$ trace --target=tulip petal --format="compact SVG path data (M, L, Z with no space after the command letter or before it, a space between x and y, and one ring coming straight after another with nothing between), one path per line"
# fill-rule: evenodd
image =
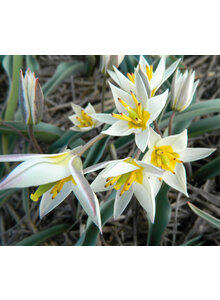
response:
M148 98L148 94L144 84L141 77L137 71L135 71L135 84L136 92L136 96L138 100L142 105L144 109L145 110L146 110Z
M50 194L52 188L44 194L41 200L40 205L39 212L40 210L40 217L41 219L51 211L55 208L62 202L65 200L68 195L72 192L73 188L73 183L70 181L66 182L65 182L63 187L61 191L60 191L54 199L52 199L52 194Z
M73 157L69 162L69 167L74 180L75 180L76 184L77 185L73 187L74 192L83 208L90 217L95 224L100 228L101 228L100 217L100 212L97 198L91 188L88 182L84 176L83 177L82 168L82 163L79 157Z
M110 177L114 177L120 175L128 173L138 169L140 168L132 164L121 161L118 161L118 162L111 167L112 166L110 166L104 170L102 176L106 178Z
M86 174L97 171L97 170L105 168L105 167L113 162L116 162L113 160L111 161L107 161L99 163L84 169L83 172L85 174Z
M91 188L94 192L98 192L107 191L113 189L114 185L107 187L105 187L106 183L107 183L106 178L105 176L105 178L102 176L104 171L105 170L101 171L94 181L91 184Z
M156 146L160 146L169 145L173 148L173 151L179 153L177 152L182 152L186 149L187 145L188 138L187 135L187 130L184 130L182 133L166 137L162 139L158 142Z
M145 169L145 173L149 176L153 176L162 177L162 176L164 172L162 169L155 166L150 163L149 163L142 161L136 161L138 162L136 163Z
M111 70L109 70L107 71L109 75L113 80L113 82L114 80L116 84L117 83L120 87L120 83L117 76L115 72Z
M130 134L134 132L135 131L134 128L129 128L128 125L128 121L120 120L119 120L111 126L111 127L101 133L105 134L113 136L125 136Z
M115 219L119 217L123 212L129 203L132 197L133 193L133 186L132 186L128 189L130 190L125 191L121 197L120 194L120 193L123 187L121 189L117 191L115 200L114 205L114 209L113 216Z
M114 99L116 107L119 113L121 113L122 112L127 114L127 112L123 105L118 101L119 98L126 102L130 107L135 108L135 105L132 96L126 92L110 83L109 83Z
M81 112L83 109L81 106L77 105L76 104L72 102L71 105L73 109L76 114L76 115L81 116Z
M91 114L91 117L94 118L94 119L106 124L110 124L111 125L117 122L118 120L111 115L112 114L101 113L97 113L95 114Z
M149 149L153 148L154 146L155 145L161 140L161 136L158 134L150 127L150 135L148 145Z
M178 60L168 67L165 71L163 79L161 84L163 84L163 82L165 82L172 74L176 69L181 60L182 59L178 59Z
M88 104L84 110L85 110L85 111L88 115L95 114L96 113L94 107L90 104L92 103L88 103Z
M159 64L158 64L157 68L153 74L151 81L150 82L151 88L153 91L156 87L157 90L161 85L164 75L165 72L166 58L164 55L160 60Z
M199 148L187 148L181 153L180 154L180 158L183 162L187 162L199 160L208 156L216 150L217 149Z
M36 186L45 184L57 181L70 175L70 172L68 168L68 162L70 158L69 153L62 158L60 155L52 155L48 157L41 158L39 154L38 157L27 160L22 163L15 168L6 178L1 181L0 185L0 189L17 188ZM50 157L52 156L57 156L58 159Z
M150 114L149 124L151 123L157 118L164 107L166 103L168 95L168 88L165 92L157 96L155 96L149 99L148 102L147 109Z
M154 192L149 180L148 179L145 175L143 178L143 184L140 184L136 182L133 183L134 189L134 194L137 199L142 207L146 210L149 217L152 223L154 223L155 213L155 201Z
M175 169L175 174L173 174L169 171L166 171L162 177L165 182L172 187L177 190L181 192L187 196L188 197L186 182L186 175L184 166L180 163L177 163Z
M135 133L135 142L138 148L143 152L145 151L148 143L149 137L149 128L148 126L145 130L141 130L139 133Z
M115 67L113 67L116 75L118 79L120 88L129 93L131 92L129 91L135 91L135 87L133 83L125 76Z
M150 178L149 176L149 181L153 190L154 196L156 197L160 189L163 182L163 181L158 178L159 177L152 176Z

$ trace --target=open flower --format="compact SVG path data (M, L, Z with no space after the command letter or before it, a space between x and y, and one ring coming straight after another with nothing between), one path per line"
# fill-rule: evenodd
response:
M165 171L162 178L166 183L175 189L183 193L187 196L186 175L184 166L182 162L186 162L195 161L204 158L210 155L210 154L217 149L197 148L187 148L187 141L188 139L186 130L179 134L170 136L163 138L159 135L152 129L150 129L150 137L148 146L149 150L144 156L143 160L156 166L160 168Z
M179 70L176 70L172 83L171 96L171 106L172 110L174 110L180 112L186 109L190 104L194 95L196 89L198 85L199 81L194 82L195 76L195 71L190 70L189 73L187 69L183 75Z
M118 67L120 67L119 66L123 60L125 55L101 55L100 58L100 66L101 72L105 74L106 73L108 69L112 69L114 67L112 66Z
M140 56L139 64L138 65L137 70L142 79L149 96L150 97L154 96L156 92L165 81L170 77L177 67L180 61L180 59L173 63L170 67L166 69L166 57L163 55L155 71L153 71L153 66L148 64L148 63L143 56ZM120 88L127 92L133 91L133 93L137 93L137 86L135 85L136 77L136 73L127 73L127 77L122 74L118 69L114 67L114 71L109 70L108 72L111 78L118 84Z
M23 77L23 73L21 69L20 71L20 75L19 96L19 103L21 110L23 118L26 124L34 125L39 123L41 121L43 113L44 99L43 93L37 78L35 78L35 75L36 74L32 73L30 69L28 69Z
M90 103L87 105L85 109L84 109L80 106L73 103L71 103L73 110L76 113L68 118L73 122L74 126L69 129L72 129L74 131L88 131L101 125L102 123L98 121L91 117L91 114L95 114L96 113L94 108L93 107Z
M119 113L120 114L113 113L112 115L104 114L98 114L92 115L92 117L102 122L109 124L113 124L110 128L102 132L103 133L108 135L117 136L125 136L134 133L135 135L135 141L137 146L143 153L146 149L149 137L149 126L158 116L162 110L166 102L168 94L168 90L160 95L148 99L148 95L142 80L137 72L136 77L135 83L136 89L136 95L131 90L130 94L115 86L111 84L110 85L113 95L116 107Z
M162 177L163 171L156 167L152 166L152 165L142 161L138 161L130 157L125 159L106 162L101 163L85 169L85 173L91 172L100 169L104 168L92 183L91 186L94 192L99 192L114 189L117 191L114 206L114 219L120 216L127 206L133 195L133 193L141 205L147 212L150 219L152 223L154 222L155 212L155 197L157 192L156 187L151 184L150 177Z
M72 151L68 150L62 153L50 155L46 154L0 155L0 161L4 162L9 161L13 162L22 161L22 163L15 168L7 177L0 182L0 190L12 188L21 188L35 186L39 186L35 193L30 195L32 200L36 201L43 195L40 204L40 219L56 207L73 191L82 206L91 219L99 228L101 231L101 223L99 205L97 198L93 191L91 189L89 184L83 175L81 159L75 154L77 148Z

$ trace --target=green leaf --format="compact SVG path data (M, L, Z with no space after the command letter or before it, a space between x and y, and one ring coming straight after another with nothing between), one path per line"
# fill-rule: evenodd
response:
M41 141L52 142L53 142L63 135L63 130L53 125L46 123L42 122L34 126L34 133L36 138ZM6 123L11 126L14 127L22 133L28 136L28 130L27 125L22 122L18 121L8 121L4 123ZM0 125L0 133L18 135L18 133L12 129L7 127L3 125Z
M72 225L68 224L60 224L62 225L57 225L50 228L37 233L30 236L17 243L16 246L33 246L38 245L44 242L53 237L58 235L63 232L67 231L70 226Z
M205 133L212 132L210 131L220 130L220 115L209 118L203 119L193 122L193 123L189 128L188 133L190 137L193 137L201 135Z
M205 115L212 113L220 112L220 99L216 99L214 100L210 100L194 104L191 105L184 111L176 114L173 121L174 124L178 123L182 121L191 119L198 116ZM160 124L160 127L163 128L167 126L168 126L170 117L172 113L173 112L169 112L164 115L163 119Z
M50 152L48 153L52 153L59 152L63 147L67 146L72 143L76 141L83 135L86 133L82 132L75 132L70 130L66 132L51 145L48 150Z
M25 55L26 64L26 68L30 68L31 71L34 72L38 70L40 66L39 65L39 64L34 56L35 55Z
M86 230L75 245L76 246L95 246L97 241L98 236L100 232L96 225L93 224L89 218L88 220ZM101 213L102 225L104 226L109 219L112 218L113 214L114 201L116 193L116 192L114 189L113 191L106 202L101 205L100 208Z
M160 245L162 237L163 234L166 227L170 220L171 214L171 208L167 195L170 188L167 184L163 183L163 184L156 198L156 212L154 224L152 224L149 219L149 229L148 236L147 245L156 246Z
M194 205L192 203L188 202L188 204L192 211L197 215L215 227L220 230L220 220L214 217L198 208Z
M194 179L197 181L204 181L209 178L214 177L220 174L220 156L218 156L218 157L201 167L194 175Z
M84 167L85 168L92 165L93 164L98 163L101 158L105 149L106 146L110 138L110 136L107 136L101 140L97 142L92 146L88 152L85 160L83 165Z
M203 235L200 235L192 239L181 245L182 246L199 246L205 243L204 242L202 239L203 239Z
M46 96L47 96L56 89L56 87L62 83L65 79L71 75L76 75L80 73L85 73L86 71L86 64L85 64L82 62L78 62L72 61L74 62L67 62L59 64L53 76L44 84L42 88L45 97Z

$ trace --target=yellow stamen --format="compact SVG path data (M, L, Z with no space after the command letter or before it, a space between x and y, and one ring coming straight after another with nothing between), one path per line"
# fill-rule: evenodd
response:
M118 101L126 108L130 106L124 101L120 98L118 98Z
M80 122L78 123L81 123L76 126L80 128L87 127L92 127L94 124L94 122L92 118L83 110L81 110L81 117L77 116L76 119Z
M132 73L127 73L127 75L129 79L132 83L135 83L135 75Z
M175 170L176 163L182 163L182 161L178 159L180 156L178 153L174 152L172 147L170 146L162 146L158 147L154 146L154 149L151 156L151 163L156 166L161 168L167 171L169 171L175 174L174 168Z
M76 184L76 183L72 176L71 175L67 177L63 179L62 179L55 184L50 193L52 195L52 199L56 199L55 198L62 189L65 183L71 180L73 184L77 185Z
M122 120L133 121L131 118L126 115L122 113L118 114L112 113L112 116L118 119Z

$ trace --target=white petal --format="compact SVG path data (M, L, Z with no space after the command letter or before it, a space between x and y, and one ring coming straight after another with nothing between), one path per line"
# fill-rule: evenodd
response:
M120 98L124 101L130 106L133 108L135 107L135 105L132 96L126 92L119 88L118 88L110 83L109 82L110 88L111 88L115 103L116 107L119 113L120 112L127 113L126 109L124 107L118 100L118 98Z
M113 160L111 161L107 161L96 164L85 169L83 171L84 174L90 173L106 167L107 165L112 163L113 162L115 161Z
M149 137L149 128L148 126L145 130L141 130L139 133L135 133L135 142L138 148L143 152L145 151L148 143Z
M63 187L62 189L54 199L52 199L52 194L50 194L52 187L50 190L43 194L43 196L40 203L40 209L39 207L40 214L40 218L42 218L51 211L58 206L61 202L65 200L68 195L72 192L73 188L73 183L70 181L66 182L65 182Z
M116 83L119 85L120 85L120 83L117 76L115 72L111 70L109 70L107 71L109 75L115 82Z
M83 191L82 188L77 185L73 185L73 191L79 201L81 205L92 221L96 224L100 231L101 231L101 220L99 203L97 198L94 192L92 192L92 190L88 183L85 178L85 180L87 183L88 184L86 190ZM94 206L95 207L91 208L90 201L88 201L88 195Z
M152 153L154 149L151 148L151 149L147 151L142 160L146 162L150 162L151 160Z
M141 56L140 54L140 58L139 63L143 71L147 70L146 69L146 66L150 67L150 66L147 61L142 54Z
M102 175L104 171L100 172L99 174L93 182L91 183L91 187L94 192L98 192L107 191L113 189L113 186L110 186L106 188L105 185L107 183L106 181L106 177L105 179Z
M186 149L187 145L188 138L187 135L187 130L184 130L183 132L179 134L166 137L160 140L157 144L157 146L159 146L170 145L173 149L173 151L178 153L184 151Z
M128 173L138 169L140 168L132 164L121 161L118 161L116 164L111 167L110 167L107 169L105 169L102 175L102 176L106 178L110 177L114 177L120 175Z
M116 75L118 79L120 88L121 88L125 91L129 93L131 92L129 91L134 91L135 89L134 84L125 76L115 67L113 67Z
M62 157L58 160L53 159L50 157L46 157L42 158L38 157L30 159L22 163L15 168L0 184L0 189L17 188L36 186L53 182L57 181L70 175L70 172L68 168L68 162L72 155L66 155L63 159Z
M77 115L75 114L70 116L69 117L70 121L75 125L79 125L80 123L77 119Z
M146 210L149 217L152 223L154 223L155 213L155 199L153 190L149 180L144 175L143 180L143 184L140 184L136 182L133 183L134 189L134 194L142 207Z
M161 140L161 136L158 134L150 127L150 134L148 146L150 150L152 148Z
M48 157L48 155L44 154L40 155L42 154L13 154L9 155L0 155L0 162L13 162L26 161L26 160L38 157L38 158L41 157Z
M94 108L89 102L88 104L84 110L88 115L95 114L96 113Z
M153 190L154 196L156 197L160 189L163 182L163 181L156 177L155 176L151 176L149 179L149 181Z
M114 206L114 211L113 216L115 219L119 217L123 212L127 206L131 199L133 194L133 186L131 186L127 192L126 190L122 196L120 196L121 189L124 187L117 191Z
M168 95L168 88L165 92L157 96L155 96L149 99L148 101L148 105L147 109L150 114L149 124L153 122L158 116L164 107L166 103Z
M150 82L150 83L152 90L156 88L158 89L160 86L162 82L162 80L164 76L165 70L166 58L163 56L160 61L157 67L157 68L153 74L152 78Z
M134 132L135 131L134 128L130 128L128 127L128 123L127 121L119 120L109 128L101 133L109 135L114 136L125 136L130 134Z
M135 82L136 92L136 96L138 100L142 105L144 109L145 111L147 106L148 96L147 91L143 82L142 79L137 71L135 71Z
M165 182L172 187L177 190L183 193L188 197L187 189L186 184L186 175L184 166L181 163L177 163L175 169L175 174L173 174L169 171L166 171L162 177Z
M162 83L166 81L172 74L176 69L181 60L182 59L179 59L171 65L170 64L169 68L166 69L165 72Z
M79 116L81 116L81 111L84 109L80 106L75 104L76 103L71 103L71 105L75 113Z
M216 150L217 149L200 148L187 148L181 153L180 154L180 158L183 162L187 162L199 160L208 156Z
M91 215L96 216L96 212L95 199L94 194L88 182L84 176L83 177L82 168L82 163L79 157L73 157L69 162L69 168L72 175L76 183L76 185L79 190L79 192L77 189L78 196L77 198L83 207L86 207L86 211L88 215L93 214Z
M137 163L145 169L146 170L144 170L147 176L153 176L162 177L162 176L164 172L162 169L155 166L150 163L149 163L142 161L137 161Z
M100 113L95 113L97 114L93 114L90 116L94 119L106 124L111 124L111 125L118 121L118 120L111 115L112 114Z

